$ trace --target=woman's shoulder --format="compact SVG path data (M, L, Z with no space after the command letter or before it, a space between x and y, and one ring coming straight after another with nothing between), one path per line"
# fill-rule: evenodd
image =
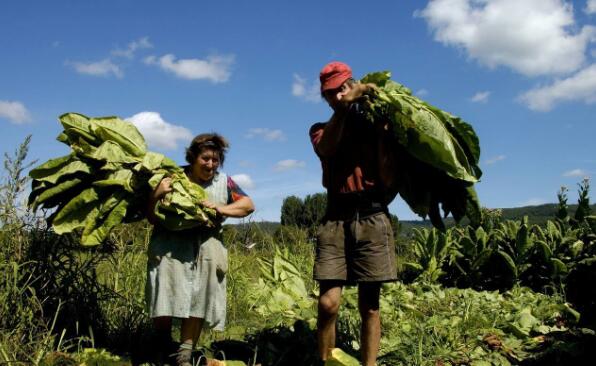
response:
M220 171L220 172L217 173L214 178L216 180L220 180L226 182L228 181L229 177L225 172Z

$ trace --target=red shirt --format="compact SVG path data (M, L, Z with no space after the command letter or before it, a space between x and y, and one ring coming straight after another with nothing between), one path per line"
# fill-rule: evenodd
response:
M321 161L323 173L323 186L327 188L328 193L346 193L380 188L384 190L387 185L386 172L391 173L395 168L394 159L387 153L389 149L390 135L388 131L380 128L356 113L350 112L345 120L341 137L336 150L331 156L322 156L318 151L317 146L323 137L327 123L315 123L310 129L309 134L314 148Z

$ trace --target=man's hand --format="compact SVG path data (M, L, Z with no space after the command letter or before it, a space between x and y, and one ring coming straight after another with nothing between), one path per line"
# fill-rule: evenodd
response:
M349 86L347 92L338 94L338 100L347 105L351 104L361 98L372 90L376 88L376 85L371 83L366 84L356 83Z

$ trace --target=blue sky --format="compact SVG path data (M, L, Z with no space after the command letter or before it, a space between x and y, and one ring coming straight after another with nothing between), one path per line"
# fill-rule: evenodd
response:
M596 1L512 0L366 1L259 1L64 1L6 0L0 6L0 142L3 152L12 152L27 135L33 134L30 158L44 161L67 153L67 148L53 139L61 132L57 117L70 110L92 116L116 115L132 120L145 135L150 148L183 163L184 148L194 135L215 130L228 138L232 145L223 170L234 177L256 202L255 220L279 220L281 202L287 195L303 196L322 191L320 167L306 134L311 123L328 120L331 110L318 96L318 72L325 63L338 59L351 65L357 78L371 71L392 70L393 79L411 88L419 97L470 122L480 137L482 181L476 186L483 206L495 208L554 202L560 185L570 187L570 201L576 201L577 182L596 173L596 108ZM402 219L417 218L399 198L389 208Z

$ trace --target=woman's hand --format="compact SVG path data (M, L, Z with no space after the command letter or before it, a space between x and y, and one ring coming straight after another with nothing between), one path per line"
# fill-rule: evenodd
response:
M172 191L172 186L171 188L172 180L170 177L167 177L162 179L152 194L152 198L156 201L160 200L164 196L168 193Z
M203 200L202 202L201 200L201 205L207 208L215 210L219 215L220 213L218 209L218 206L214 203L207 200Z
M156 205L158 201L162 199L166 194L172 191L172 186L171 188L172 180L170 177L164 177L160 182L155 189L151 192L146 208L146 215L149 222L156 225L157 220L154 211Z

